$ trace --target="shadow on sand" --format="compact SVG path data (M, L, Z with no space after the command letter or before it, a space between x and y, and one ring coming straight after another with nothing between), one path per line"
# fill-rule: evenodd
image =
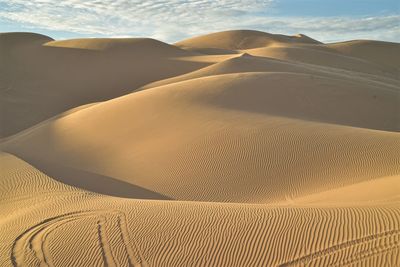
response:
M26 158L16 155L17 156L53 179L68 185L83 189L89 191L97 193L119 197L141 199L172 200L171 198L133 184L118 180L114 178L82 170L76 169L53 162L46 161L46 162L35 159Z

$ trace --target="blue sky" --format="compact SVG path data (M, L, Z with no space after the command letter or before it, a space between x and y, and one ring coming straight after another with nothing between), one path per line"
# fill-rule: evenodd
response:
M0 0L0 32L19 31L27 31L41 33L59 39L85 37L151 37L168 42L172 42L189 37L211 32L232 29L254 29L273 33L292 34L302 33L322 41L329 42L353 39L375 39L400 42L400 1L390 0L210 0L103 0Z

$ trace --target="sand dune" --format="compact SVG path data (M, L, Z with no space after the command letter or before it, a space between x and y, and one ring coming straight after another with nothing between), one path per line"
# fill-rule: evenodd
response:
M191 73L146 85L143 89L170 84L169 88L184 88L181 90L199 91L196 97L201 100L203 94L207 98L206 102L230 108L290 117L295 118L348 125L366 128L399 131L399 122L400 118L398 113L399 95L398 87L387 84L378 83L374 84L371 80L352 77L319 70L279 61L245 56L231 59ZM198 79L214 75L219 75L208 79ZM212 97L207 96L207 91L211 91ZM288 108L282 109L282 104L288 105ZM187 80L187 83L172 84ZM234 73L231 75L222 75L226 73ZM158 87L154 90L163 90ZM357 111L353 108L357 106ZM218 95L222 96L216 99Z
M309 43L318 44L319 42L305 35L300 34L293 36L289 36L277 34L272 34L258 31L244 30L235 30L231 31L227 31L209 34L192 38L175 43L175 45L184 48L214 48L231 50L246 49L268 46L268 45L276 43Z
M74 39L48 42L43 46L50 47L56 47L78 49L83 49L99 51L106 51L111 52L115 55L117 53L133 53L137 56L145 53L149 56L159 55L163 57L173 56L174 57L191 55L185 51L179 48L157 40L149 38L94 38L90 39Z
M1 88L2 124L0 137L4 137L14 134L35 124L67 110L84 104L106 100L125 94L136 88L149 82L195 70L208 64L203 62L181 61L180 57L191 56L195 54L155 40L139 38L125 39L83 39L63 41L55 41L40 35L18 33L0 34L0 43L1 51L6 51L4 60L2 63L4 76L0 76L1 80Z
M285 198L332 188L377 177L395 175L400 171L400 141L397 133L379 131L341 126L345 124L373 128L378 125L393 129L398 123L396 92L365 86L357 88L356 84L314 76L299 74L257 72L222 75L196 79L141 91L89 107L45 124L7 142L3 145L5 150L15 154L44 170L56 163L72 168L109 177L154 191L173 199L187 200L246 202L260 202L279 201Z
M287 46L281 46L244 50L248 53L257 56L264 56L284 60L313 64L319 66L324 66L338 69L377 75L383 76L387 76L390 78L396 78L397 73L393 68L389 68L363 59L335 53L319 49L316 49L312 46L291 47L286 45Z
M397 266L400 261L400 92L398 44L374 41L353 41L331 44L324 44L304 35L289 36L244 30L209 34L185 40L172 45L148 38L55 40L43 35L28 33L0 33L0 51L5 61L0 62L1 116L0 167L0 266Z
M246 52L252 55L268 57L305 63L313 64L366 73L388 76L392 78L399 79L399 71L400 58L396 55L400 54L400 44L394 43L364 40L358 41L353 41L330 44L323 44L307 36L303 35L288 36L255 31L241 30L220 32L192 38L178 42L176 45L190 51L214 54L219 52L221 54Z
M364 84L367 86L373 85L393 91L397 91L400 85L400 81L395 79L363 73L356 72L324 66L285 59L278 59L262 56L255 56L245 53L243 53L237 56L230 56L226 58L220 58L213 65L185 74L162 80L147 84L139 89L144 89L197 78L215 75L232 73L253 72L277 72L300 73L322 76L338 79L342 79Z
M344 54L349 56L356 57L379 64L379 65L395 67L399 72L400 52L400 44L387 42L366 40L358 40L352 41L338 43L328 44L327 46Z

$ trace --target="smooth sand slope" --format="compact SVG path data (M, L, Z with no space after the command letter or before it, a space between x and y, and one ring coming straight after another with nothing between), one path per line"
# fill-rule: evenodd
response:
M385 66L390 66L399 69L399 64L400 59L399 50L399 43L394 43L377 41L359 40L343 42L338 43L328 44L327 46L344 54L353 57L359 58Z
M14 75L1 85L2 100L1 129L4 138L0 144L0 210L3 215L0 219L0 266L354 266L400 266L400 60L388 54L399 50L400 44L372 41L355 41L325 45L304 35L288 36L241 30L217 33L193 38L170 45L150 39L83 39L54 41L45 36L25 33L0 35L0 48L10 67L0 64L2 69ZM36 58L32 66L24 60Z
M143 38L115 39L82 39L62 41L55 41L45 36L29 33L4 33L0 35L1 66L0 85L1 92L2 126L0 132L0 137L7 137L67 110L81 105L113 98L127 93L136 88L149 82L173 76L197 69L208 64L203 62L183 61L179 58L196 55L195 54L161 42L156 40Z
M98 104L52 121L22 134L4 144L4 149L25 159L42 169L52 168L60 164L60 170L65 176L69 168L97 174L133 184L179 200L266 202L332 188L357 181L396 174L400 172L400 141L398 133L366 129L381 126L393 129L397 124L395 93L378 88L356 88L354 83L348 84L342 81L291 73L258 73L228 74L196 79L141 91ZM342 124L360 126L365 128L346 127ZM72 181L66 176L65 182Z

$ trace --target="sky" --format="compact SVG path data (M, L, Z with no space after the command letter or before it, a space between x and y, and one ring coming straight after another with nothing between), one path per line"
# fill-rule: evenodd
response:
M0 32L20 31L41 33L56 39L91 37L149 37L172 43L190 37L213 32L236 29L249 29L291 35L301 33L324 42L331 42L355 39L368 39L400 42L400 0L0 0Z

